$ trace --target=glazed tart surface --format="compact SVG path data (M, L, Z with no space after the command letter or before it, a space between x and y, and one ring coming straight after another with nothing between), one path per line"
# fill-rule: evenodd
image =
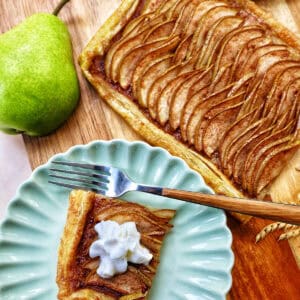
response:
M300 109L299 100L300 74L300 46L294 36L250 1L235 1L172 0L168 1L125 1L104 27L100 29L84 51L80 59L81 65L87 77L97 89L102 98L124 117L127 122L146 139L155 144L164 147L185 159L189 165L199 171L213 188L226 194L240 195L236 190L251 196L263 197L272 183L299 147L298 122ZM110 35L105 31L110 29Z

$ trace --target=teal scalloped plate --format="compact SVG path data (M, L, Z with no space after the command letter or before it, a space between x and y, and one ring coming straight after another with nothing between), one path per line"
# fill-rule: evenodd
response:
M213 193L197 173L189 169L185 162L172 156L166 151L160 148L150 146L142 142L128 142L120 140L98 141L85 145L73 147L65 153L56 155L46 164L36 169L30 178L20 186L15 197L9 205L6 216L0 227L0 300L21 300L25 299L48 300L56 299L58 289L55 282L57 258L57 251L67 212L69 190L52 185L48 183L48 177L51 161L55 159L111 165L125 170L132 179L140 183L158 185L207 193ZM169 208L178 210L173 221L174 227L165 239L161 254L161 262L150 293L149 299L155 300L198 299L224 299L231 286L231 270L234 258L231 249L232 236L226 225L226 219L224 211L162 197L133 192L126 194L124 199L159 208Z

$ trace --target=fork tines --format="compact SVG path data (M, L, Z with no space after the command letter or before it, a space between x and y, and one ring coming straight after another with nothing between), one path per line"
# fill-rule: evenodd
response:
M67 162L63 161L52 161L52 163L62 165L74 167L78 167L80 168L96 170L108 175L110 174L111 167L107 166L99 165L95 165L84 163Z
M92 165L81 163L68 162L56 161L52 161L52 163L73 168L77 168L86 169L86 172L79 171L68 168L59 169L57 168L50 168L50 171L55 173L49 173L50 178L59 179L61 180L57 181L49 180L49 183L55 184L61 186L68 188L75 189L81 189L95 191L93 192L104 194L108 188L109 179L110 171L110 167L98 165ZM64 174L69 175L75 175L73 176L64 176ZM92 172L89 170L98 171L96 172Z

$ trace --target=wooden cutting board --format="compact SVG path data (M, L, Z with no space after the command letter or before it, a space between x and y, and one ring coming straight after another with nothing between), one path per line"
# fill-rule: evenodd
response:
M242 224L228 215L228 224L233 234L233 249L235 256L235 264L232 272L233 280L232 288L228 295L228 299L300 299L300 273L288 242L286 241L277 242L278 234L272 235L259 244L255 244L255 235L269 222L253 218L246 224ZM54 154L65 151L70 147L77 144L84 144L97 139L107 140L114 138L123 138L129 140L141 140L141 138L130 129L125 122L104 103L98 97L92 88L83 77L77 63L76 65L81 85L81 101L75 112L65 125L56 132L46 137L36 138L31 138L24 136L25 143L30 161L33 169L46 161ZM120 0L73 0L61 11L60 17L67 25L72 37L74 52L74 59L76 60L81 51L99 27L118 5ZM0 31L4 32L20 22L27 16L37 12L51 12L59 1L39 0L26 0L10 1L0 0ZM300 0L262 0L256 2L269 11L288 28L296 33L300 33ZM293 251L300 253L300 241L291 241Z

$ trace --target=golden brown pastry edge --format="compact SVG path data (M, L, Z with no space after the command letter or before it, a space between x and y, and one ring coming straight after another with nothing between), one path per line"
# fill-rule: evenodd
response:
M71 191L69 198L69 205L67 217L59 247L58 254L57 272L56 281L59 289L58 298L59 300L84 299L78 297L88 297L88 299L99 299L93 296L93 291L89 289L83 289L77 292L72 290L70 284L72 273L72 267L76 254L77 247L81 239L85 224L86 217L92 206L92 198L94 197L94 193L81 191Z

